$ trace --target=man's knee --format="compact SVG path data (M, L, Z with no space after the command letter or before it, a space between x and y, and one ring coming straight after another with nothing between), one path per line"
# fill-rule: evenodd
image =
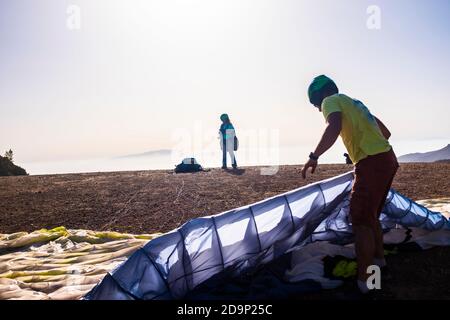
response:
M351 214L351 222L353 226L369 227L370 229L375 230L376 230L376 225L377 221L369 214Z
M378 222L377 216L374 210L370 205L370 199L363 200L365 199L352 199L352 201L350 204L350 216L351 222L353 226L360 226L369 227L375 230Z

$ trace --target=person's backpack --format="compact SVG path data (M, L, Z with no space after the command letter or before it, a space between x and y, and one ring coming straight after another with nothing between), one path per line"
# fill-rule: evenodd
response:
M346 160L346 164L353 164L353 163L348 154L346 153L344 153L344 156Z
M196 159L194 158L185 158L180 164L176 165L175 169L175 173L183 173L196 172L203 171L203 169L201 165L197 163Z

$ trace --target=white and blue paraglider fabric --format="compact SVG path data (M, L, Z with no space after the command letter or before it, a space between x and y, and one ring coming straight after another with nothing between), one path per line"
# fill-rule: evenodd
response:
M246 206L215 215L193 219L176 229L150 241L102 279L92 290L85 295L84 299L236 299L281 298L305 292L314 292L340 286L344 278L354 274L355 268L352 226L349 211L350 194L354 178L354 173L351 172L313 184ZM434 246L450 244L450 221L444 214L432 211L391 189L380 217L387 251L424 249Z

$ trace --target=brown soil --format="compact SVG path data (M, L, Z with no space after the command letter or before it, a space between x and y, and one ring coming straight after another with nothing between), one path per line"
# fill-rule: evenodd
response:
M316 172L305 180L300 177L300 166L281 166L276 175L261 175L260 168L254 167L244 168L238 173L216 169L210 171L191 174L176 174L166 171L145 171L31 176L13 177L0 177L0 233L9 233L21 231L31 231L41 228L53 228L59 226L97 230L113 230L122 232L139 233L165 232L177 227L192 218L219 213L240 206L249 204L304 185L350 171L353 167L345 165L321 165ZM433 163L431 164L403 164L399 170L393 184L395 189L414 200L450 196L450 163Z
M289 190L352 170L352 166L342 165L321 165L314 175L305 180L300 177L300 166L281 166L276 175L261 175L258 167L247 167L236 173L219 169L193 174L176 174L166 171L150 171L74 174L12 177L0 177L0 233L9 233L21 231L31 231L41 228L53 228L59 226L96 230L113 230L132 233L148 233L168 231L179 226L191 218L218 213L240 206L252 203ZM389 259L394 277L386 289L385 298L450 298L450 247L433 249L416 253L400 254ZM415 200L450 196L450 163L439 163L417 164L402 164L392 186L403 194Z

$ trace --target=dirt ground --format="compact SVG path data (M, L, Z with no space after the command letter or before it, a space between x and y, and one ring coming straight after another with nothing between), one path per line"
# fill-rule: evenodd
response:
M261 168L247 167L238 172L215 169L205 172L190 174L174 174L168 171L145 171L8 177L0 177L0 233L8 233L63 226L76 229L107 230L134 233L165 232L177 227L192 218L219 213L240 206L249 204L304 185L352 170L352 166L342 165L321 165L315 174L304 180L300 177L300 166L281 166L275 175L261 175ZM450 162L437 164L402 164L392 186L403 194L415 200L450 196Z
M219 213L239 206L246 205L289 190L352 170L352 166L342 165L320 165L315 174L303 180L300 175L300 166L281 166L275 175L261 175L261 168L253 167L242 168L239 172L225 171L218 169L192 174L174 174L168 171L142 171L10 177L0 177L0 233L10 233L62 226L73 229L108 230L132 233L143 233L166 232L181 225L191 218ZM441 298L450 299L450 248L444 247L413 253L404 253L388 258L393 276L382 298L422 298L426 299ZM392 186L401 193L415 200L450 196L450 163L435 163L431 164L402 164Z

